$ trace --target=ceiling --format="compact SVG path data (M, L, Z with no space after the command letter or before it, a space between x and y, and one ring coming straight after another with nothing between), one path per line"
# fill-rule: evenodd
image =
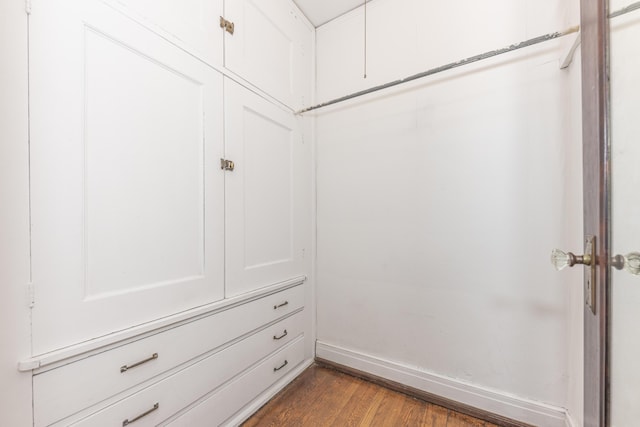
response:
M293 0L316 28L317 27L345 13L350 11L363 4L365 0Z

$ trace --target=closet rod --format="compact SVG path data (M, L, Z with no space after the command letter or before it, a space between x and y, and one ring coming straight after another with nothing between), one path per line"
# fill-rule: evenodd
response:
M322 108L375 92L386 89L446 71L467 65L520 49L558 38L569 34L576 33L580 30L580 26L576 26L563 31L547 34L505 47L487 52L444 65L398 80L376 86L347 95L300 110L295 114L301 114Z
M537 37L499 49L487 52L477 55L452 63L441 66L398 80L380 85L331 100L314 106L300 110L295 114L301 114L329 106L362 96L419 79L473 63L534 45L574 33L579 32L579 26L575 26L569 28L564 31L552 33ZM640 0L624 8L609 14L608 18L614 18L636 10L640 9Z
M640 9L640 1L633 3L617 11L613 12L610 13L608 17L611 19L628 13L636 10Z
M575 26L564 31L552 33L537 37L499 49L483 53L441 66L401 79L373 87L341 97L310 107L298 111L297 114L301 114L329 106L385 89L406 83L439 73L474 63L483 60L507 53L534 45L564 36L579 31L579 26Z

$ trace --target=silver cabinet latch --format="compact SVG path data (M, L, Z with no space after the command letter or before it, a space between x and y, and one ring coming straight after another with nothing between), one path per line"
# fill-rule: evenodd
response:
M235 26L233 22L227 20L221 16L220 17L220 27L224 29L230 34L233 35Z
M233 171L235 167L235 165L233 161L220 158L221 166L221 168L222 170Z

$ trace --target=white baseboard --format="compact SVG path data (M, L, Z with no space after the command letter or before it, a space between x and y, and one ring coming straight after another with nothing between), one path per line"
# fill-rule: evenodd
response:
M572 419L564 408L524 399L457 380L418 370L414 368L322 342L318 341L316 345L316 357L358 370L429 393L485 411L535 426L550 427L576 427Z

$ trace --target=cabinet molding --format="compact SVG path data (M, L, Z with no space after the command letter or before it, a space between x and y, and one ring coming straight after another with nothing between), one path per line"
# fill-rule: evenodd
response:
M59 350L39 355L18 362L18 371L27 372L38 369L51 369L133 341L164 330L184 324L221 311L230 309L302 284L307 280L306 276L299 276L234 298L230 298L214 303L205 305L151 322L126 329L106 336L100 337Z

